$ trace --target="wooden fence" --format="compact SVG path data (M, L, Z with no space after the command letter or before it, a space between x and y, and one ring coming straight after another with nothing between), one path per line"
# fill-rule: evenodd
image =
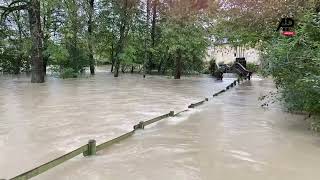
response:
M168 113L155 118L151 119L147 121L142 121L138 124L133 126L133 130L120 136L113 139L107 141L97 146L95 140L89 140L87 144L80 147L68 153L49 162L39 166L31 170L10 179L12 180L26 180L41 174L81 154L85 156L92 156L96 154L96 152L100 151L112 145L120 142L134 135L135 131L143 129L147 126L154 123L167 118L176 116L189 110L187 109L175 114L173 110ZM238 84L244 80L242 78L236 80L226 87L226 89L220 91L212 96L215 97L225 92ZM194 108L203 104L209 100L209 98L205 98L205 100L189 105L188 108ZM248 76L245 80L250 79Z

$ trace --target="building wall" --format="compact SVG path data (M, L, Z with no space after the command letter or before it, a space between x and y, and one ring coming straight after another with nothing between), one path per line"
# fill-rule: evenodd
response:
M208 55L206 60L209 61L214 57L215 58L217 63L223 63L227 64L232 63L235 61L236 57L240 57L239 52L239 50L235 57L236 49L228 44L222 44L224 45L219 45L214 47L210 47L208 50ZM259 64L259 51L253 48L248 48L250 49L244 49L243 52L245 59L246 57L247 62Z

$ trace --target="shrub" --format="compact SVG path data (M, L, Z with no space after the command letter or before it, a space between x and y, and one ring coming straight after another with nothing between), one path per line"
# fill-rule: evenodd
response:
M266 43L263 47L263 57L262 62L264 75L272 75L281 95L281 99L289 110L306 112L316 116L320 114L320 55L319 51L320 43L319 35L320 31L320 15L308 13L305 17L301 19L301 24L297 29L297 36L290 38L286 38L278 35L273 38L272 41ZM319 126L319 121L313 121L312 125L317 131Z
M215 73L217 69L216 61L217 60L213 59L211 60L210 60L209 64L209 68L208 69L211 75L215 75Z
M254 63L247 62L247 70L252 71L250 72L257 73L259 70L259 65L258 65Z
M74 69L70 68L65 68L67 69L63 69L60 73L60 77L64 79L71 78L76 78L78 77L78 73L75 72Z

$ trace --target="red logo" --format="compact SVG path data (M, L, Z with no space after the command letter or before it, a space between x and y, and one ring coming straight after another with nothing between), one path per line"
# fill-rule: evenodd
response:
M293 19L291 18L282 18L277 29L277 31L282 30L280 31L282 35L288 37L292 37L296 35L295 30L294 32L294 27L295 23Z
M296 33L292 31L283 31L281 34L288 37L292 37L296 35Z

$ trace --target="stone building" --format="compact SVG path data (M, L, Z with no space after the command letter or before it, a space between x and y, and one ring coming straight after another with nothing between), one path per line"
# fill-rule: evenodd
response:
M246 61L250 63L259 64L259 52L257 49L251 48L237 47L237 48L232 46L228 43L226 39L224 39L223 42L217 43L213 46L209 48L208 49L208 55L206 59L208 61L209 61L213 58L217 59L216 60L216 63L221 64L219 63L229 64L234 62L236 58L242 58L242 57L246 58Z

